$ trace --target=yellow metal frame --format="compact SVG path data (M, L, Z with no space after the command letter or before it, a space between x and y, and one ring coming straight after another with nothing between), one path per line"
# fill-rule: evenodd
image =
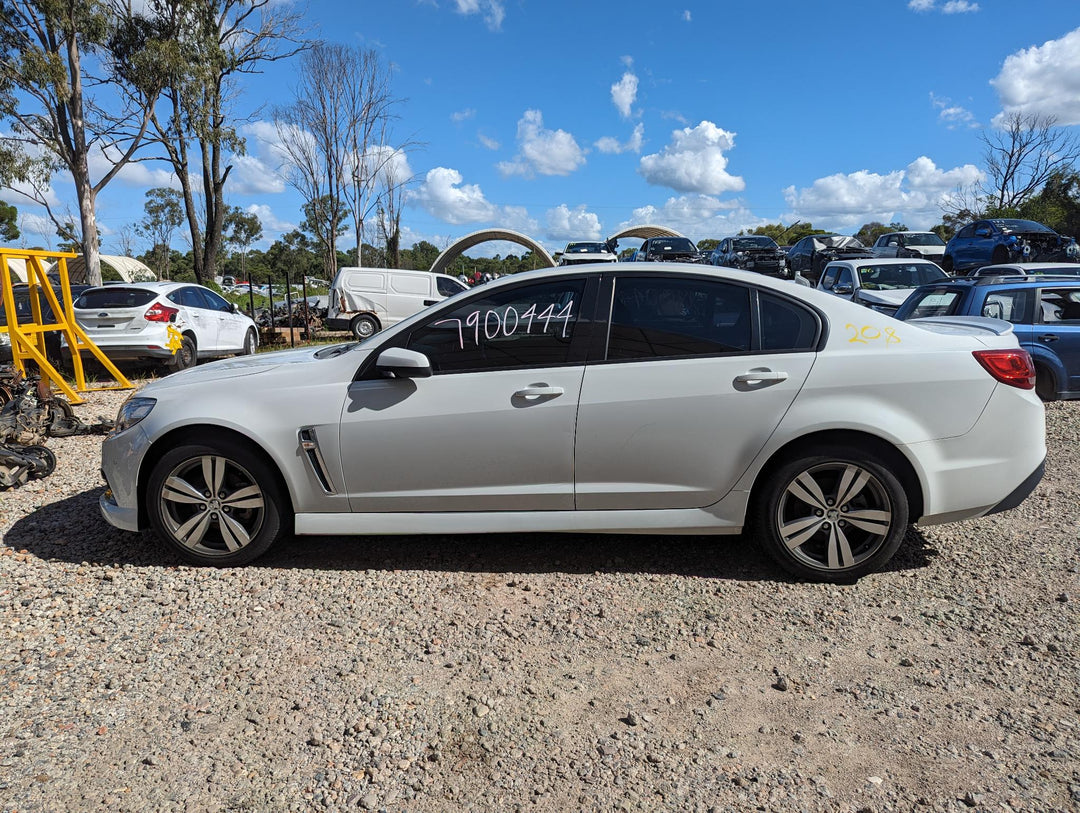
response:
M74 405L84 401L76 392L135 388L87 335L74 319L67 259L77 257L75 253L66 253L0 248L0 290L7 322L0 330L9 334L14 367L25 373L25 362L30 359L37 364L41 376L54 384ZM46 332L62 332L71 351L77 389L71 387L60 372L55 369L47 358L44 337ZM33 320L20 324L16 310L9 259L23 259L25 263ZM116 385L90 388L86 384L81 355L84 350L92 353L114 379ZM56 259L55 272L59 275L61 300L57 296L48 278L43 260ZM57 321L44 323L40 295L44 295Z

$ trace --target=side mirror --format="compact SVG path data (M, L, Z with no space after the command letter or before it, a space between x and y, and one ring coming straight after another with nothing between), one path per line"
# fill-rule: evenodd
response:
M840 295L851 295L853 292L853 287L848 284L837 284L832 287L831 291L835 294Z
M239 307L236 303L230 303L230 312L234 314L238 313L240 312Z
M432 370L429 359L422 353L401 348L388 348L381 353L376 362L376 367L384 377L403 378L411 378L432 377Z

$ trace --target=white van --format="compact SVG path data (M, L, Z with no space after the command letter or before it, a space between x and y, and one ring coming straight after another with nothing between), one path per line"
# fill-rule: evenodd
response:
M423 271L379 268L343 267L338 270L330 291L327 316L324 322L326 328L332 330L350 330L357 339L362 339L397 323L430 305L468 289L459 281L451 276Z

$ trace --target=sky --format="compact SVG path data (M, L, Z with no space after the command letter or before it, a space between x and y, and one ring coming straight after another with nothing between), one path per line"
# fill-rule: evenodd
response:
M304 15L311 37L372 49L393 69L392 93L400 99L393 138L418 145L404 156L411 182L402 219L403 247L424 239L443 249L457 238L489 226L524 232L554 253L570 240L599 240L637 223L666 225L693 239L720 238L766 223L801 221L849 234L873 219L924 230L941 221L941 199L981 179L982 135L1010 112L1049 114L1080 134L1080 2L1072 0L838 0L819 2L687 2L524 0L309 0ZM226 202L258 214L265 230L260 249L300 223L302 201L282 179L268 108L289 103L296 80L297 60L273 64L245 81L235 102L236 121L248 144L226 187ZM97 209L104 253L119 253L119 230L142 219L146 188L177 184L165 165L148 162L126 168L100 195ZM40 225L40 211L7 189L0 196L20 208L23 245L55 245L52 229ZM510 243L486 243L468 252L474 256L523 251ZM59 176L52 191L59 201L75 200L69 183ZM187 250L180 229L173 248Z

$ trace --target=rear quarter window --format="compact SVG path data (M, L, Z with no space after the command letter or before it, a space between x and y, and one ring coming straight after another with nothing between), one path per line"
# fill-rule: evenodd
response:
M948 289L934 289L929 291L912 294L913 303L909 319L930 317L956 315L961 298L962 292Z
M98 309L138 307L149 303L157 297L157 292L147 289L110 287L101 289L84 291L73 304L76 309Z

